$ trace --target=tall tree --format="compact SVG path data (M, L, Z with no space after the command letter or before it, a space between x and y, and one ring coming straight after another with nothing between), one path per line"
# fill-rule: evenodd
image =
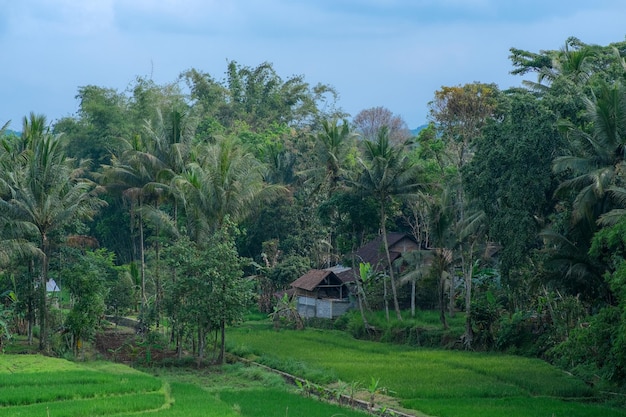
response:
M315 135L314 155L315 161L313 161L314 167L310 169L303 171L302 174L316 182L318 187L324 190L325 197L329 197L338 188L349 163L348 159L352 155L353 157L356 150L354 140L356 135L350 131L350 127L345 119L340 126L338 120L335 119L331 121L323 120L321 124L322 130Z
M0 200L0 211L2 215L15 220L31 224L38 232L37 244L42 254L38 270L37 285L39 296L40 349L45 350L48 342L46 285L48 280L49 260L54 239L59 237L53 233L74 221L89 219L104 202L97 197L95 183L84 178L86 166L77 164L65 156L62 137L50 134L44 116L31 114L29 118L24 118L22 137L27 150L22 161L9 173L3 173L5 184L8 188L9 193L7 197Z
M264 132L274 124L298 127L314 125L324 118L342 117L343 113L336 108L337 93L331 87L321 84L310 86L301 75L293 76L285 80L278 75L271 63L265 62L255 67L243 66L234 61L228 61L225 82L219 82L209 75L195 70L186 71L183 76L192 91L192 97L201 101L206 117L201 124L202 130L214 131L220 126L226 130L218 133L232 133L245 124L254 132Z
M575 222L583 219L593 222L601 214L608 211L610 203L607 192L611 186L618 185L618 175L624 164L624 150L626 146L626 88L619 83L610 86L605 84L596 99L586 99L587 109L586 115L592 126L590 130L580 129L569 122L563 120L560 125L568 132L570 139L568 154L554 159L554 170L558 173L571 173L571 177L563 181L559 187L559 191L575 191L573 218Z
M476 142L474 159L462 169L463 179L469 198L474 199L489 219L489 236L502 246L499 254L501 274L508 285L522 292L528 292L528 284L519 272L529 263L532 250L540 248L541 244L538 234L546 224L555 204L553 196L558 181L552 170L553 157L565 145L555 126L556 115L535 95L523 90L514 90L506 93L503 102L505 110L500 121L490 124L484 129L482 137Z
M91 159L97 167L100 163L108 164L111 152L117 148L120 140L129 136L134 130L129 117L127 96L113 89L90 85L80 87L76 97L79 102L79 109L77 117L65 117L54 125L54 133L62 133L67 136L67 155L80 159Z
M188 166L187 170L176 178L176 185L180 191L186 209L187 230L193 241L200 242L217 230L227 216L235 222L241 221L253 206L259 203L266 196L270 196L285 189L279 186L266 186L264 180L265 166L258 161L251 152L247 152L234 138L221 138L214 144L199 144L194 151L195 158Z
M444 154L446 166L442 168L442 172L449 172L446 187L453 189L453 199L454 225L453 229L457 232L457 249L464 277L466 300L466 310L468 314L464 339L467 345L471 347L472 331L469 312L471 308L472 274L475 257L476 235L472 233L462 236L471 224L473 230L477 220L484 217L478 212L469 213L470 202L465 193L465 186L461 170L473 159L476 140L482 135L482 130L490 120L497 118L498 102L500 93L496 85L491 84L473 83L455 87L443 87L435 93L435 99L429 103L431 117L434 121L446 150Z
M226 326L240 322L253 300L251 282L243 277L243 269L245 260L238 255L234 242L237 232L228 219L223 222L206 241L192 243L187 237L182 237L166 250L166 259L169 265L177 270L178 279L169 282L165 300L168 312L176 334L179 353L182 352L183 337L187 331L196 328L198 339L198 357L203 358L207 334L211 331L219 332L220 341L217 362L223 363L225 358Z
M401 200L415 195L423 185L419 183L419 167L408 158L407 154L401 146L393 146L389 140L389 130L385 126L380 130L376 142L364 141L364 157L358 160L362 171L357 181L352 185L366 196L370 196L378 203L380 226L384 245L396 316L401 321L402 317L398 301L395 276L392 265L387 236L388 209L397 200Z
M389 131L390 141L395 144L402 144L411 137L411 133L402 117L398 115L394 115L391 111L385 107L379 106L362 110L353 118L352 122L356 131L366 140L375 141L379 130L385 125Z

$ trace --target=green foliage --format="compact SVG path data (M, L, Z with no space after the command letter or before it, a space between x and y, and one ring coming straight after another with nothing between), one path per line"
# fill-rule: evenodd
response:
M533 345L537 338L537 333L543 331L548 324L544 319L533 312L523 312L519 311L507 316L502 317L500 321L496 341L496 346L499 350L521 355L525 352L529 352L533 351Z
M563 369L567 369L584 380L591 385L602 384L602 380L611 381L623 381L625 370L618 335L621 331L620 326L620 309L616 307L605 307L596 314L589 317L589 321L581 323L581 325L570 332L569 338L548 352L552 361Z
M79 346L97 331L98 324L105 311L105 302L107 290L106 285L107 276L115 276L115 269L113 265L113 254L103 249L92 251L88 251L69 262L63 272L65 284L69 290L73 301L72 306L65 320L65 326L73 337L70 345L76 354Z
M363 245L370 236L374 236L378 231L379 226L377 201L372 198L369 198L349 190L337 190L330 195L329 198L322 201L318 208L318 215L322 223L327 226L334 225L334 232L337 236L337 249L342 253L351 253L354 249Z
M204 109L207 119L214 122L208 124L218 124L231 131L236 129L242 123L248 126L252 132L265 132L274 124L294 126L303 126L325 116L336 117L334 106L336 94L331 87L320 84L312 87L299 75L283 80L276 72L272 64L265 62L255 67L243 66L234 61L228 61L225 82L218 82L211 75L192 69L182 74L191 91L192 99L198 100ZM322 105L330 97L330 115L323 114L321 110Z
M282 297L277 301L270 316L273 321L275 329L285 327L289 328L302 329L304 325L302 318L301 318L297 308L297 297L290 298L287 293L284 293Z
M556 186L552 166L553 154L564 145L554 126L556 117L542 101L528 92L514 90L506 95L506 112L503 121L489 124L476 144L476 152L472 160L463 170L465 184L469 194L478 201L490 220L489 231L493 239L501 243L500 259L503 277L508 280L510 271L528 261L529 250L539 247L538 233L542 224L536 220L545 218L551 210L553 203L551 196Z
M538 355L561 349L564 366L619 381L625 378L626 317L622 314L626 297L624 197L624 58L626 41L598 47L570 37L562 49L533 52L510 50L515 74L536 73L538 82L524 81L526 87L500 92L496 85L476 83L440 89L430 104L432 120L412 148L397 148L387 130L373 141L353 143L350 128L335 105L336 93L326 85L310 86L302 76L280 77L270 62L251 67L229 61L223 81L193 69L180 76L190 94L187 98L178 82L162 85L138 77L125 92L90 85L78 88L78 115L60 120L50 130L44 117L32 114L24 119L23 133L0 140L0 258L3 270L12 272L0 279L0 292L10 289L17 299L2 306L0 333L26 334L38 318L41 347L46 349L50 325L65 321L74 337L88 337L105 303L109 310L122 312L132 306L134 289L142 288L143 316L158 323L164 307L180 348L193 340L208 340L209 332L241 320L252 293L242 275L242 254L261 264L264 242L276 242L268 275L274 287L265 289L265 296L289 284L310 266L326 265L342 258L380 230L400 228L400 208L409 217L411 206L399 203L420 190L428 203L419 219L423 247L438 248L433 272L417 282L417 304L446 307L444 286L459 263L463 233L460 222L476 204L489 218L487 233L469 235L477 247L495 249L503 287L470 287L468 261L465 266L468 319L476 332L475 346ZM453 319L450 333L417 320L403 325L372 314L373 331L351 314L327 325L349 329L354 335L416 345L453 345L458 329ZM93 235L107 253L75 256L58 250L69 234ZM72 291L73 311L51 310L43 288L50 276ZM367 289L370 308L383 305L381 280ZM102 190L91 179L106 185L108 208L96 197ZM408 290L392 288L395 300L406 303ZM593 323L605 340L594 339L584 323ZM246 234L235 234L227 218L240 223ZM586 345L600 353L580 359ZM131 266L130 271L116 269L115 262ZM189 241L177 240L177 234L188 235ZM90 157L92 164L77 162ZM170 245L163 255L160 245ZM463 257L478 254L466 250Z
M201 245L183 237L164 250L163 256L172 273L173 278L165 284L165 309L175 333L179 335L179 344L191 329L199 330L201 336L212 330L217 330L226 325L232 325L241 321L253 301L252 283L243 277L243 269L246 261L238 255L234 242L237 231L227 218L226 223Z
M79 119L69 118L64 118L55 124L55 133L62 133L67 136L69 153L79 159L92 159L97 165L109 162L111 147L115 148L121 138L128 137L132 129L127 111L128 101L124 95L113 89L90 85L78 88L77 98L79 102Z
M269 271L269 278L273 283L276 289L279 290L287 289L291 283L308 271L311 267L311 261L305 257L297 255L288 255L274 267Z
M14 293L8 291L0 295L0 353L4 353L4 342L11 339L12 334L10 326L10 322L13 317L14 313L11 308L6 307L3 299L11 297L12 294L14 298Z

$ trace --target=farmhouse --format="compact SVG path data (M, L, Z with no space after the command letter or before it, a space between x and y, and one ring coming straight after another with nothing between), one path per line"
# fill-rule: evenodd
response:
M291 284L292 289L291 294L296 297L298 313L305 318L334 318L343 314L350 308L354 306L354 301L351 297L354 281L359 274L352 269L338 265L332 268L322 269L312 269ZM386 257L382 235L356 250L355 257L357 263L369 263L377 272L384 272L387 268L388 263ZM390 254L392 263L401 257L405 253L419 248L416 242L408 235L401 233L388 233L387 238L390 250Z
M388 262L386 257L382 235L379 236L358 249L355 254L357 259L356 262L369 263L376 272L383 272L388 270ZM405 253L419 249L418 245L411 236L403 233L395 232L387 233L387 238L390 254L392 264Z
M347 283L343 281L332 269L312 269L291 284L297 301L298 312L302 317L309 318L317 317L322 318L335 318L345 313L353 304L350 295L350 290Z

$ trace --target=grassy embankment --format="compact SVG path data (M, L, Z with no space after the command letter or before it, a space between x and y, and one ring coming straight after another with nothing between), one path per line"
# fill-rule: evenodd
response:
M316 383L328 384L334 381L348 381L366 390L376 383L378 389L385 388L404 408L439 417L560 417L587 417L626 416L626 410L599 403L595 392L581 381L540 360L507 355L421 349L356 340L342 332L310 329L302 331L286 330L274 331L267 321L251 322L229 331L229 348L234 353L299 376Z

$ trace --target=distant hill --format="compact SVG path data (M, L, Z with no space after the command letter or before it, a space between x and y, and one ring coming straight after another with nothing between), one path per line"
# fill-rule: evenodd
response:
M428 126L428 124L423 124L414 129L410 129L410 131L413 136L417 136L421 130L422 130Z
M15 131L10 129L6 129L4 133L5 136L9 136L14 135L19 137L21 136L21 132Z

